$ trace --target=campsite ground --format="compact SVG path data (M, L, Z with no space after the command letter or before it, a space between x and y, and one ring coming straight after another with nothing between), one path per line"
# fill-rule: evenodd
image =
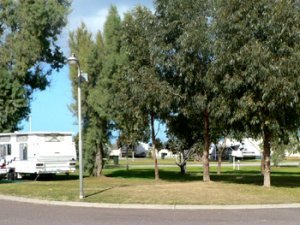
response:
M223 166L221 175L217 175L215 166L211 165L211 182L207 183L202 182L202 167L194 164L188 167L186 175L180 175L178 167L174 167L171 161L160 161L161 168L160 169L160 181L154 181L154 169L148 165L142 166L140 161L136 160L139 166L135 167L132 161L128 171L124 167L125 161L121 160L120 165L116 166L111 162L105 167L105 177L98 178L85 176L84 181L84 188L86 197L84 201L91 202L114 203L169 204L192 204L203 205L218 204L222 205L227 204L263 204L286 203L300 203L300 167L296 166L283 166L276 168L272 168L272 188L262 188L263 178L261 175L259 166L244 166L241 164L240 170L234 169L230 166ZM33 178L28 177L12 182L2 180L0 184L0 194L61 201L78 201L78 174L68 175L58 175L50 179L39 178L36 182Z

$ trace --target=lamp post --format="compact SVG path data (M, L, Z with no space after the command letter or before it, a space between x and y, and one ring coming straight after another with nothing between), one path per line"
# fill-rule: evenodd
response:
M67 59L68 63L73 65L74 63L77 67L78 71L78 125L79 141L78 145L79 149L79 181L80 185L79 192L79 198L82 199L84 198L83 175L83 164L82 145L82 122L81 103L81 73L79 61L76 57L75 54L71 54L73 55Z

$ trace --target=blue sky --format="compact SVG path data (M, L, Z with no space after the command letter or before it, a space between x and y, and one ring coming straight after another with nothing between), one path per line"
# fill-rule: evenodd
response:
M38 91L33 94L33 99L31 103L31 125L32 131L57 131L77 133L78 129L77 120L69 109L69 105L73 102L72 96L71 85L69 78L69 68L67 65L58 72L54 71L50 79L52 84L44 91ZM121 16L136 5L143 5L153 9L153 5L152 0L82 0L73 0L72 11L68 18L69 22L65 29L64 29L58 42L67 58L70 54L68 47L68 36L69 32L74 30L83 22L87 25L88 29L95 34L99 30L103 31L103 25L106 19L110 5L116 5ZM21 124L23 131L29 131L30 129L29 120L24 120ZM163 139L165 139L163 130L165 129L161 125L160 132L158 136Z

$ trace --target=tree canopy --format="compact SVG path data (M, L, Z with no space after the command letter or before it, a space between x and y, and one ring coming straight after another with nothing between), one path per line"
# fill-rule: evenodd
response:
M174 111L180 116L184 115L186 119L192 121L188 123L197 123L198 129L194 130L192 136L200 138L194 141L204 143L205 148L203 152L204 171L203 176L203 181L209 181L209 164L208 160L211 135L210 126L212 118L212 104L214 96L211 75L208 71L213 58L212 51L212 36L210 30L210 22L211 12L209 1L204 0L198 1L165 1L155 0L156 7L157 29L159 31L155 38L157 46L156 52L157 56L157 63L161 72L161 76L173 87L173 93L177 93L178 97L174 96L175 103L175 107Z
M265 164L265 186L270 186L270 142L277 136L299 128L299 115L300 79L299 74L300 70L298 65L300 58L299 50L300 38L299 32L300 10L299 1L237 1L218 1L218 11L215 20L216 42L215 41L216 59L214 67L217 80L222 86L224 102L232 112L228 118L231 123L241 123L253 137L259 136L263 137Z
M166 122L169 134L183 148L200 147L204 146L203 153L203 181L209 181L209 150L211 142L232 133L244 136L263 139L264 185L270 187L270 152L272 143L276 143L299 129L299 112L300 82L298 62L300 58L299 49L300 40L299 29L300 24L299 1L276 1L202 0L196 1L164 0L155 0L155 13L144 7L139 6L125 14L122 21L115 6L110 8L103 34L98 34L96 43L84 26L79 30L75 39L71 37L71 47L74 42L73 50L84 58L81 63L86 66L87 72L92 74L92 84L86 84L84 92L86 97L85 122L87 138L92 144L87 156L91 162L95 159L97 150L91 150L108 143L108 132L118 128L124 145L132 146L141 139L148 140L152 137L152 142L155 146L154 119ZM155 174L158 179L158 167Z
M30 111L30 99L31 95L34 90L44 90L49 83L48 77L53 69L60 69L64 64L65 59L59 47L56 43L59 35L66 24L69 11L70 2L66 0L56 1L57 0L48 1L44 0L28 1L24 1L0 0L0 36L1 40L0 45L0 58L1 84L0 92L2 93L3 97L0 102L0 108L1 112L0 119L0 131L13 131L18 129L18 123L27 116Z

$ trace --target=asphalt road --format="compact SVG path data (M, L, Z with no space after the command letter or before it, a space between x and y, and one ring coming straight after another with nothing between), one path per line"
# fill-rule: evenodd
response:
M46 205L42 205L1 200L0 221L0 225L98 225L155 225L230 225L251 225L298 225L300 220L300 208L286 209L277 209L219 210L170 210L136 209L114 209L90 208Z

